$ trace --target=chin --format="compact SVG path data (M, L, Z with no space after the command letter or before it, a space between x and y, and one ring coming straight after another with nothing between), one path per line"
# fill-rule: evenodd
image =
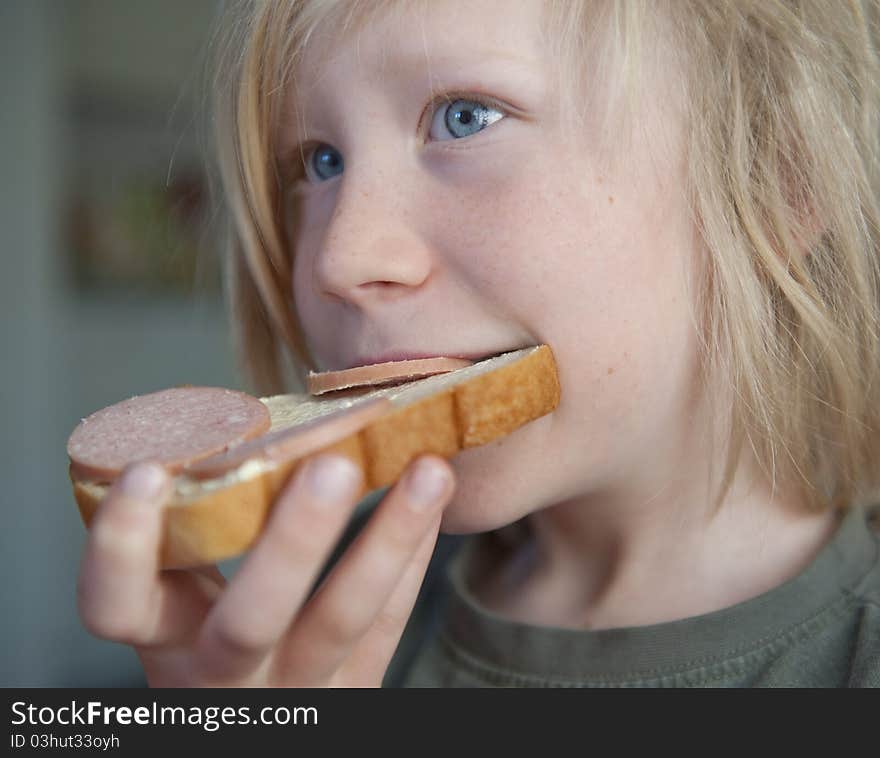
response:
M440 527L440 533L452 535L462 535L475 534L495 530L512 523L518 519L504 518L503 514L483 510L476 512L465 504L453 500L444 512Z
M537 430L524 427L503 438L488 444L464 450L448 461L456 476L456 488L451 500L444 512L440 529L445 534L469 534L490 531L501 528L542 507L541 497L534 497L538 492L546 495L544 480L535 464L533 436Z

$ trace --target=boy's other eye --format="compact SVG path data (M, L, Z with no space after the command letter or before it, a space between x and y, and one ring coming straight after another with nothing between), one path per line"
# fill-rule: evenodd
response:
M441 141L452 139L459 139L470 136L484 129L488 126L504 117L504 113L490 104L471 99L462 98L440 103L433 116L429 135L432 140Z
M305 164L308 181L315 182L325 181L343 172L344 162L341 153L331 146L326 144L318 144L307 154Z

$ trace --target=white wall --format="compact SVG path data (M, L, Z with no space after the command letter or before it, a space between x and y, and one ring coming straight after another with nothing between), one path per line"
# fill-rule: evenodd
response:
M67 283L60 212L69 160L64 94L70 75L132 81L153 66L160 91L191 75L174 55L184 55L186 45L169 42L169 55L159 55L146 41L150 27L168 36L202 30L207 3L87 1L7 0L0 2L0 176L0 304L3 316L0 334L0 393L3 427L0 436L0 506L5 517L0 535L0 606L4 623L0 629L0 686L123 686L143 683L136 657L128 648L93 639L82 628L76 613L76 576L85 534L66 477L65 439L82 416L130 395L182 383L241 386L233 365L222 306L213 299L118 300L77 298ZM112 26L124 14L136 13L145 30L144 45L130 53L113 47ZM71 63L71 37L85 41L94 55ZM119 66L106 67L107 55L119 59Z

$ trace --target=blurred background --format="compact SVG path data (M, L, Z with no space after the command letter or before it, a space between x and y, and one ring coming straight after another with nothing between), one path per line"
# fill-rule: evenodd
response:
M76 578L85 535L67 480L66 439L81 417L126 397L184 383L244 388L235 366L219 284L218 248L206 221L212 216L203 167L204 129L200 119L204 93L202 65L219 0L0 0L0 171L0 293L3 312L0 391L4 421L0 444L0 494L5 521L2 531L2 658L0 682L3 686L138 686L144 684L136 655L126 647L94 639L81 627L76 610Z

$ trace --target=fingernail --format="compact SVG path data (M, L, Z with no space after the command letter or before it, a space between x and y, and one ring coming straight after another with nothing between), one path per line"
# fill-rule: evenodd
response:
M437 502L440 497L444 492L448 484L448 474L440 465L423 460L418 462L407 483L407 489L412 507L416 510L423 510Z
M343 456L334 455L317 458L309 461L306 482L311 492L322 502L335 502L341 499L351 497L359 483L360 471L353 463Z
M167 474L163 468L155 464L149 463L135 464L125 472L121 482L121 488L125 495L134 499L147 500L157 499L164 491L168 480Z

